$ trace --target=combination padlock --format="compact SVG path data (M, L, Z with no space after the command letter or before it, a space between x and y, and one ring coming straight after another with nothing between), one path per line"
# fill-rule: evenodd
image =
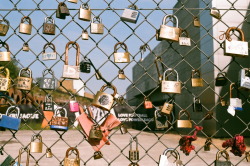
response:
M138 161L139 159L139 151L138 147L139 143L138 145L138 141L137 137L131 137L130 140L130 146L129 155L129 159L132 161ZM134 150L132 147L132 143L135 142L136 143L136 147Z

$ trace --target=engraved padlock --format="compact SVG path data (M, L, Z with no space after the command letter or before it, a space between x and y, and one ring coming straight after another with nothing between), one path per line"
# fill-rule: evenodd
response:
M238 76L239 80L238 78L239 82L238 80L239 85L239 89L249 90L250 88L250 68L244 68L239 71L239 78Z
M51 35L55 35L56 28L55 24L55 20L51 17L45 17L45 19L43 25L43 34Z
M226 72L222 72L218 73L216 78L215 81L215 86L225 86L227 83Z
M180 159L180 155L178 151L173 148L168 148L162 153L164 154L160 155L159 161L159 165L157 166L180 166L182 165L182 161ZM175 161L171 162L170 160L169 162L168 155L169 151L173 157L174 155Z
M80 155L78 149L74 147L71 147L67 149L66 154L64 160L64 166L80 166ZM73 151L77 152L76 153L76 157L74 158L69 158L69 153Z
M100 140L101 140L103 136L102 131L99 125L97 124L96 124L92 125L92 126L89 133L89 139Z
M201 25L199 18L196 16L193 18L193 23L195 27L200 27Z
M54 104L53 99L51 95L47 94L45 97L45 100L43 104L43 110L46 111L54 111Z
M114 49L114 62L117 63L129 63L130 61L130 54L129 54L127 45L123 42L119 42L115 44ZM122 47L124 47L125 51L126 52L117 52L118 48L117 49L118 45Z
M58 7L56 11L56 18L62 19L66 19L66 15L62 14L60 14L60 8L63 4L63 2L60 2L58 5Z
M163 19L161 27L160 25L159 35L158 37L163 40L178 41L179 39L180 33L180 29L178 27L178 18L174 15L166 15ZM174 21L175 19L175 27L170 26L166 25L169 21ZM170 20L166 22L166 21L169 17Z
M210 151L211 148L210 147L212 143L212 139L211 138L207 138L207 139L204 146L204 151Z
M19 74L17 78L17 83L16 87L17 86L16 88L20 90L31 90L32 80L32 73L31 69L27 68L22 68L19 72ZM28 77L22 76L22 75L24 72L28 74Z
M48 60L56 60L57 58L56 48L54 44L52 43L46 43L43 48L42 56L42 60L45 60L43 61ZM48 48L48 47L52 48L53 52L46 52L46 48Z
M5 92L9 91L11 81L10 78L10 73L8 68L4 68L4 66L1 66L0 69L0 91L4 91Z
M30 18L31 17L25 16L23 18L22 16L21 22L19 28L19 33L21 33L31 35L32 29L32 22ZM23 23L26 21L29 23L27 24Z
M46 151L46 158L52 158L53 156L53 154L50 148L47 148Z
M8 32L10 23L9 22L7 19L0 19L0 36L6 36L7 32Z
M123 21L134 23L136 23L138 19L140 14L138 10L138 7L135 5L129 5L128 8L125 8L122 14L121 19Z
M31 139L30 148L30 152L33 153L42 153L43 144L42 141L42 136L39 134L34 134ZM34 141L37 140L39 141Z
M79 12L79 19L85 21L90 21L91 19L91 10L88 4L87 3L83 3L80 7Z
M152 103L149 99L148 97L144 97L144 108L147 109L152 109L153 108L153 104Z
M180 30L179 45L186 46L191 46L191 40L188 32L186 31L188 30ZM183 38L182 34L183 32L185 36Z
M89 31L93 34L103 34L104 32L104 24L103 26L102 21L100 17L98 17L96 16L92 18L90 29L92 29Z
M26 151L27 152L26 165L26 166L30 166L29 165L30 151L29 148L24 149L22 146L19 151L18 159L18 163L17 161L13 166L22 166L21 163L22 162L21 159L22 153Z
M215 18L220 19L221 17L220 11L215 7L213 7L212 9L211 7L210 14L211 16Z
M242 105L242 101L239 97L238 99L238 91L235 83L231 83L230 86L230 90L229 88L230 94L230 106L234 107L235 110L243 111ZM233 94L232 90L233 92L233 86L234 88L237 92L237 97L235 98L233 98Z
M89 38L88 32L85 30L83 30L82 35L82 40L88 40Z
M122 80L126 79L126 77L124 73L124 70L120 69L118 72L118 78L120 79L124 79Z
M169 127L168 123L170 123L167 121L170 121L170 116L161 114L160 111L161 110L155 110L154 114L155 128L158 129L162 129L167 128Z
M0 42L1 45L2 43L2 49L3 47L7 50L5 51L1 51L0 54L0 61L11 61L11 55L10 51L9 46L8 44L4 42Z
M42 78L39 79L39 86L41 89L50 90L54 90L56 85L56 81L54 77L54 72L50 69L46 69L43 71ZM44 76L48 74L50 74L52 76L51 78L47 77Z
M201 98L195 97L193 99L193 112L202 112L202 105L200 99Z
M214 163L215 163L215 166L231 166L231 164L230 160L229 155L226 150L219 150L216 155L216 159ZM221 157L223 153L227 156L223 156L226 158L226 161L223 161L219 160L221 154Z
M108 86L109 85L103 85L100 90L101 91L98 91L94 98L93 103L92 101L92 105L97 106L95 107L100 107L100 108L105 110L108 111L111 109L113 104L115 95L117 94L117 90L115 86L112 86L114 85L109 86L109 88L113 89L114 93L112 95L107 93L104 93L104 89L108 87Z
M73 41L71 41L67 43L65 50L66 50L65 53L65 62L63 70L63 78L75 79L79 79L80 75L80 68L79 64L80 54L80 46L78 45L79 44ZM69 46L70 44L75 45L77 50L76 53L76 64L75 66L71 65L68 65L68 60L69 62L68 58Z
M192 128L192 121L191 121L189 112L187 110L183 110L179 112L177 122L177 128ZM188 119L186 120L180 120L181 114L184 113L188 116Z
M201 78L201 74L199 70L192 70L191 80L192 86L193 87L203 87L203 79ZM196 78L194 77L197 76Z
M224 43L224 54L228 56L243 57L248 57L248 42L245 41L245 38L244 33L240 28L234 27L229 27L225 33L226 39ZM238 31L240 35L241 39L241 41L233 40L230 35L230 32L234 30L237 31Z
M79 2L77 1L79 0L68 0L68 2L75 3Z
M80 71L84 73L90 73L91 71L91 63L87 57L85 57L84 60L83 59L80 63Z
M161 92L166 93L173 93L180 94L181 92L181 82L179 82L179 76L176 70L175 70L171 68L167 69L163 74L163 79L161 85ZM177 79L176 81L172 81L166 80L166 74L169 70L171 75L174 71L176 74Z
M68 123L67 110L65 108L61 107L57 107L54 113L54 117L53 115L51 122L50 123L50 129L52 130L63 131L67 131L68 129ZM61 111L62 110L63 110L64 116L64 117L62 116Z
M162 107L161 112L161 113L165 114L169 114L167 115L171 114L172 110L173 111L174 104L173 106L173 102L175 101L171 100L169 102L165 102Z
M30 49L28 43L25 42L23 45L22 50L26 52L28 52Z
M139 145L137 137L135 136L136 137L131 137L130 140L130 145L129 154L129 158L131 161L135 161L139 160L139 150L138 145ZM136 145L135 149L132 148L132 145L134 141Z

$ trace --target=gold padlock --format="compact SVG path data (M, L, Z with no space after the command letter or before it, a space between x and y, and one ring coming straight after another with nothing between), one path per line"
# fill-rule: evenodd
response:
M6 36L7 33L9 29L9 25L10 25L8 20L6 19L0 19L0 36ZM2 24L3 21L5 24Z
M4 66L1 66L0 69L0 91L9 91L11 81L10 78L10 73L8 68L4 68ZM5 78L4 76L3 78L1 73L4 73L5 71Z
M189 112L187 110L183 110L179 112L177 122L177 127L180 128L192 128L192 122L191 121ZM180 120L181 114L181 113L185 113L188 117L188 120Z
M103 26L102 21L100 17L93 17L91 23L90 30L91 28L90 32L93 34L103 34L104 32L104 24Z
M163 18L162 25L160 27L159 33L159 37L157 37L163 40L177 41L179 40L180 30L178 27L178 18L174 15L167 15ZM169 26L165 24L167 23L166 20L167 18L172 19L174 19L176 24L175 27ZM168 23L170 21L169 19Z
M51 17L45 17L45 19L43 25L43 34L51 35L55 35L56 28L54 19Z
M36 134L32 136L30 146L30 152L33 153L42 153L43 144L42 141L42 136L40 134ZM37 142L35 142L36 139L40 140Z
M214 6L212 9L211 7L210 14L210 15L214 17L215 18L220 19L221 17L220 11L216 8Z
M123 70L121 68L118 73L118 78L120 79L124 79L122 80L126 79L126 77Z
M161 110L162 113L167 114L171 114L171 113L173 109L174 104L173 106L173 100L168 101L170 102L165 102Z
M124 42L119 42L115 44L114 49L114 62L117 63L129 63L130 61L130 57L127 46ZM118 48L117 47L119 44L121 47L124 46L125 52L117 52Z
M192 70L192 71L191 79L192 87L203 87L203 79L201 78L201 74L199 70ZM194 78L195 75L199 76L197 77L199 78Z
M195 27L200 27L201 26L199 18L196 16L195 15L194 20L193 22Z
M29 148L25 149L24 148L20 148L18 158L18 162L14 165L18 164L16 165L21 166L21 161L22 163L21 158L23 151L25 151L26 149L27 153L26 166L30 166L29 165L30 151Z
M22 50L26 52L28 52L30 50L29 47L28 43L24 43L23 46Z
M64 166L80 166L80 157L79 157L80 155L78 149L73 147L71 147L67 149L66 154L64 160ZM71 151L75 151L76 153L76 158L69 158L69 152Z
M32 80L32 71L28 68L22 68L19 72L19 74L17 78L17 89L22 90L31 90ZM20 76L22 75L24 71L30 76L28 77Z
M181 31L180 34L179 41L179 45L187 46L191 46L191 40L187 31L188 30L179 30ZM185 35L184 37L180 36L182 35L183 32Z
M11 61L11 54L9 49L9 45L8 44L4 42L0 42L1 45L2 43L2 47L6 48L6 51L0 52L0 61Z
M80 54L80 46L78 45L79 44L73 41L71 41L66 44L65 53L65 62L63 70L63 78L75 79L79 79L80 75L80 68L79 64ZM68 64L68 56L69 46L70 44L75 45L77 50L76 53L76 64L75 66L69 65Z
M46 151L46 158L52 158L53 156L53 154L50 148L47 148Z
M163 79L161 85L161 92L166 93L175 93L180 94L181 92L181 82L179 82L179 76L176 70L175 70L171 68L167 69L163 74ZM176 81L172 81L166 80L166 72L169 71L170 71L170 75L173 72L175 72L177 77L177 80Z
M98 124L94 125L96 124L92 125L92 126L89 133L89 139L97 140L98 141L99 140L100 141L103 137L102 131L99 125Z
M68 0L68 2L75 3L79 2L77 1L79 0Z
M89 5L87 3L83 3L80 8L79 11L79 19L85 21L90 21L91 19L91 11Z
M99 107L107 111L111 111L110 110L112 107L114 100L115 95L117 94L117 90L115 86L111 85L109 86L112 90L113 88L114 93L112 95L107 93L103 93L104 89L108 87L108 85L103 85L100 90L101 91L98 91L94 98L93 103L92 101L92 105L97 106L95 107Z
M31 17L25 16L23 18L22 16L21 22L19 28L19 33L21 33L31 35L32 27L32 22L30 18ZM26 21L29 23L27 24L23 23Z
M85 30L83 30L82 35L82 40L88 40L89 38L88 32Z

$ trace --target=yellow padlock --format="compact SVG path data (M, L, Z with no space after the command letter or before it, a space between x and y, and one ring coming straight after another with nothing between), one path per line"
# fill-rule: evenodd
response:
M43 144L42 141L42 136L40 134L37 134L33 135L31 139L30 150L31 153L42 153ZM38 142L34 140L37 140L38 138Z

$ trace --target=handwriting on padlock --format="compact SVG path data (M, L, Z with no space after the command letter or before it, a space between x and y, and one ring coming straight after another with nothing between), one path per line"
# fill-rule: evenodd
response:
M71 67L72 66L68 66L65 72L65 74L70 75L72 75L78 72L80 71L78 69L80 68L75 68L75 66Z
M56 53L54 52L50 52L52 53L44 53L42 54L42 58L43 60L56 59Z
M234 41L234 40L230 42L227 42L226 46L226 50L230 52L231 53L235 53L244 55L248 55L248 46L246 42L246 44L238 41Z
M175 88L180 86L180 83L178 82L163 82L164 86L163 88L165 89L163 90L167 89L165 90Z
M52 24L47 24L44 29L45 29L46 32L51 32L49 33L54 32L54 25Z

